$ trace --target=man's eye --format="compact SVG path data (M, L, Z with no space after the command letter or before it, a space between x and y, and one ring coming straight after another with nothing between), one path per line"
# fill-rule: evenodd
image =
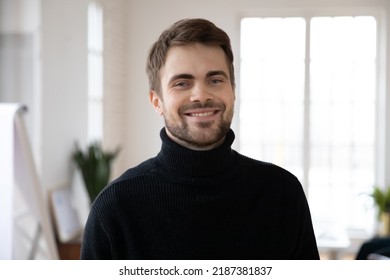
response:
M224 82L220 79L212 79L210 82L210 84L216 84Z
M182 81L174 83L174 87L184 87L189 85L189 83L184 81Z

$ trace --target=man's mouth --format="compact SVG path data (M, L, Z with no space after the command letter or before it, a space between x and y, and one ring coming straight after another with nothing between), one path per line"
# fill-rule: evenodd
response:
M210 100L207 100L207 101L201 104L202 103L194 103L188 104L180 108L179 113L181 115L182 115L196 119L196 117L199 121L203 120L205 121L207 120L211 120L217 115L223 111L225 107L223 103L218 103L214 101Z
M200 112L186 113L186 115L193 117L205 117L213 115L217 113L219 111L215 110L214 111Z

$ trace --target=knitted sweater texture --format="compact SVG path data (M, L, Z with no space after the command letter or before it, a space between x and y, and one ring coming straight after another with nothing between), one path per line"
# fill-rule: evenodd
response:
M231 149L235 134L230 130L224 143L216 149L208 151L196 151L185 148L172 141L163 128L160 134L162 141L162 147L158 155L127 171L103 190L93 204L86 225L82 244L81 259L319 259L308 205L300 183L291 173L277 166L248 158Z

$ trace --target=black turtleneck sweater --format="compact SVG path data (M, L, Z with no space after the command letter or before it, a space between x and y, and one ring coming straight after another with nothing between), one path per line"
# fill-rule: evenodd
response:
M158 155L127 171L102 191L93 204L86 225L82 244L81 259L319 259L308 205L302 188L295 176L280 167L248 158L231 149L235 134L230 130L224 143L216 149L208 151L195 151L181 146L170 139L163 128L161 131L162 147Z

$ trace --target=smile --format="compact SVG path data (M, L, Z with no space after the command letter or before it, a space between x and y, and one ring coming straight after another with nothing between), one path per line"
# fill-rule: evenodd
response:
M189 116L196 117L205 117L210 116L216 113L216 111L211 111L209 112L193 113L188 114Z
M200 118L211 118L218 114L221 111L218 109L212 109L208 108L210 109L201 109L188 111L183 114L187 116L187 117Z

